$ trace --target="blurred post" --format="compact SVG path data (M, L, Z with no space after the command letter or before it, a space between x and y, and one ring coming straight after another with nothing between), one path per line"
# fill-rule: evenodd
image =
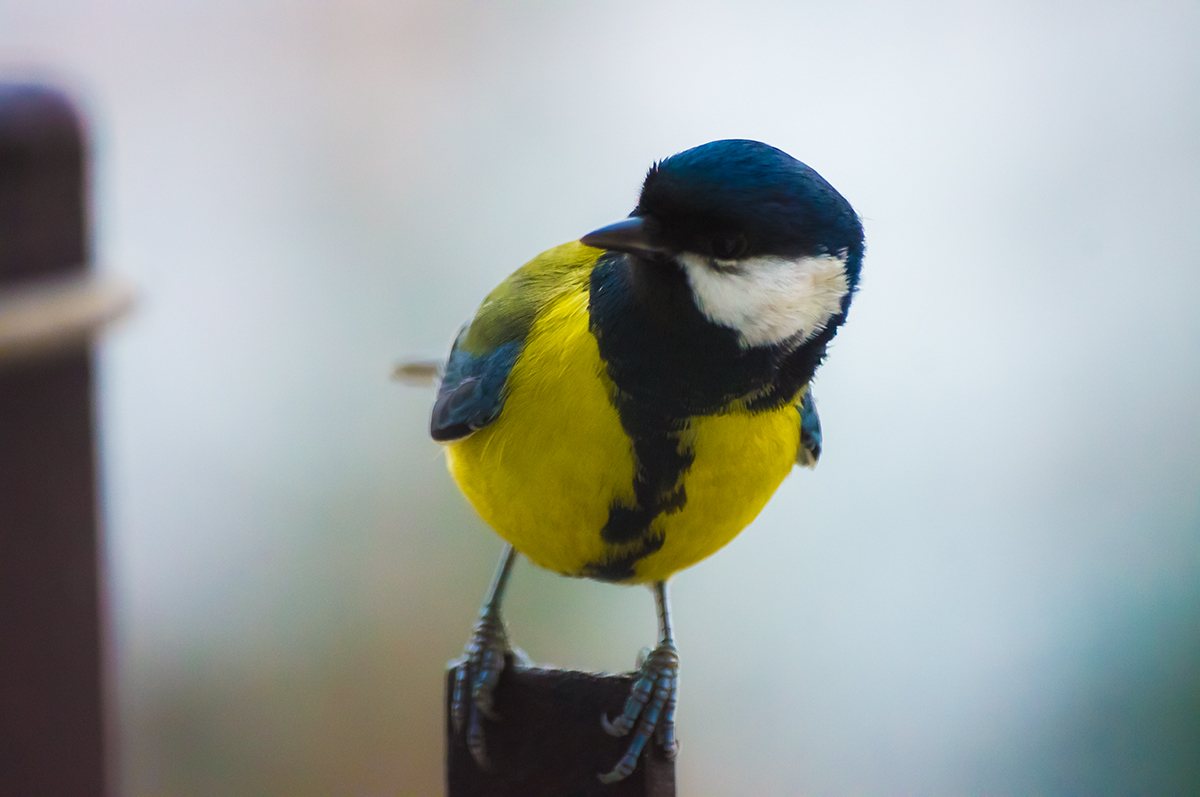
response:
M559 797L563 795L583 795L599 797L675 797L675 762L664 759L653 739L647 744L636 770L626 779L610 786L599 783L597 774L611 770L629 746L629 737L615 738L605 733L600 722L601 714L616 715L624 705L634 681L631 674L605 675L573 671L514 668L510 659L493 696L500 721L484 720L485 738L494 773L484 773L471 756L462 734L455 734L450 718L449 704L453 689L454 667L448 669L446 687L447 747L447 797Z
M0 359L0 795L106 795L102 667L102 642L91 360L86 339L32 356ZM72 106L57 92L30 86L0 84L0 298L39 284L81 274L87 263L84 139Z

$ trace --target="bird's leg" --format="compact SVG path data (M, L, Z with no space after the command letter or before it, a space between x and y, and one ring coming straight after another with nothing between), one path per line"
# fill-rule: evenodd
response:
M491 766L486 751L481 716L494 720L499 718L493 707L493 691L499 680L509 648L506 633L500 614L500 605L517 553L511 545L506 543L494 578L469 641L461 658L452 663L456 668L451 705L451 718L456 732L461 734L466 727L466 740L471 754L481 768L490 772Z
M653 737L657 739L667 758L674 758L679 748L675 739L674 718L678 685L679 658L674 644L665 582L655 582L653 586L659 621L659 642L641 664L636 681L622 713L613 721L602 715L601 721L605 731L614 736L624 736L637 727L625 754L611 772L598 775L601 782L612 783L622 780L634 771L639 757L646 743Z

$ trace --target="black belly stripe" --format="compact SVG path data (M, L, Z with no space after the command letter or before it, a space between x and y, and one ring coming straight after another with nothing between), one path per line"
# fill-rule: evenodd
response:
M683 479L694 461L688 418L719 414L738 401L751 411L771 410L793 399L810 379L842 317L833 318L825 332L804 344L744 349L735 330L713 324L698 310L683 272L673 263L643 261L611 251L600 259L591 274L589 299L590 329L596 339L612 401L631 444L636 467L633 485L634 504L614 502L599 533L607 551L603 559L581 567L581 575L608 581L625 581L635 576L636 563L664 547L660 516L682 510L688 501Z
M657 516L681 511L688 501L683 479L694 460L694 453L682 438L687 429L687 421L681 421L649 412L633 402L622 401L619 397L614 401L624 430L631 440L636 466L633 487L635 506L615 502L610 506L607 520L600 532L601 539L614 550L604 561L590 563L584 568L587 576L608 581L621 581L632 577L637 562L661 549L665 541L664 533L651 527Z
M608 521L601 532L602 540L611 544L630 543L648 534L650 524L659 514L677 511L683 508L688 498L681 480L695 458L689 446L682 445L681 436L687 427L687 421L679 421L649 412L638 405L618 398L615 402L623 429L632 441L636 467L632 487L637 505L630 507L615 503L610 508Z
M636 563L661 549L665 540L665 536L652 534L640 539L635 547L617 554L606 560L587 564L578 575L615 584L634 578Z

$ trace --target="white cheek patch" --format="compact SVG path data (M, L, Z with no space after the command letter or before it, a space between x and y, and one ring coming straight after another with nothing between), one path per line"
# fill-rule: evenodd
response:
M698 308L711 322L737 330L743 348L777 344L794 337L804 341L824 329L830 318L840 312L842 299L849 292L844 259L828 255L791 259L765 256L733 261L715 261L692 253L682 253L675 258L685 271Z

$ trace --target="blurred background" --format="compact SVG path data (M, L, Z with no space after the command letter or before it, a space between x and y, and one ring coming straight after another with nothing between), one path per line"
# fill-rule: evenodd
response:
M440 355L489 289L532 255L627 214L651 161L717 137L756 137L789 151L826 176L862 214L869 243L861 294L815 385L827 442L820 468L792 475L757 522L720 554L675 578L673 595L682 660L680 794L1180 794L1200 788L1200 30L1196 2L766 3L638 2L7 2L0 4L0 78L49 80L73 92L91 123L96 262L138 284L140 308L101 348L100 423L123 795L426 795L442 791L442 667L463 648L500 545L457 492L425 430L433 393L388 381L394 362ZM538 661L592 669L627 670L655 632L649 592L561 579L520 564L506 606L511 636Z

